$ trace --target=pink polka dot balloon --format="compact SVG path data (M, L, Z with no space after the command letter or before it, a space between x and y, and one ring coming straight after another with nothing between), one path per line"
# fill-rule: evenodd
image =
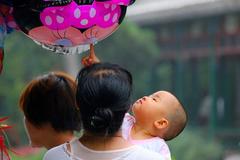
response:
M16 22L22 31L36 42L53 51L63 53L80 53L85 50L79 49L91 43L95 43L105 38L114 32L118 28L125 16L127 7L132 4L136 0L20 0L14 0L14 7L13 14Z

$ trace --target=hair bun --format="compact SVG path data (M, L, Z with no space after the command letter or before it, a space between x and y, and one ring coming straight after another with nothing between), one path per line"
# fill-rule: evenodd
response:
M93 128L101 130L102 128L103 130L109 127L113 118L113 114L111 110L108 108L96 108L92 116L91 115L90 124Z

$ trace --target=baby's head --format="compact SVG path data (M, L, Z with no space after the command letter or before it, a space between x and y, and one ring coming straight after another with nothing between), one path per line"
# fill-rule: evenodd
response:
M159 91L147 96L145 96L138 100L133 104L133 112L136 119L136 123L140 126L145 128L151 135L160 137L166 140L170 140L174 138L182 132L186 125L187 121L187 115L183 107L177 98L169 92L165 91Z

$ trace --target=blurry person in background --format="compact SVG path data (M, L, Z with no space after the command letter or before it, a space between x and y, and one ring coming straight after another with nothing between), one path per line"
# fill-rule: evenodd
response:
M76 104L75 94L76 90L76 86L74 78L67 74L62 72L52 72L45 75L42 75L34 79L28 83L26 87L23 91L20 97L19 104L20 108L24 114L24 122L31 146L34 147L44 147L48 149L72 140L74 137L74 131L80 131L81 121L80 123L79 109Z
M213 100L211 96L207 91L204 91L203 94L203 98L201 104L200 102L200 107L198 113L198 120L200 125L203 126L203 127L208 125L209 123L212 110L211 109L213 106ZM216 115L219 120L223 119L224 118L225 106L225 102L223 97L219 96L216 100Z

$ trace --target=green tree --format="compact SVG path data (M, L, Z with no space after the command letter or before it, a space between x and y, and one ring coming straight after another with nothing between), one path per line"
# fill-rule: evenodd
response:
M173 140L169 141L169 146L171 151L172 159L175 160L218 160L222 159L224 153L223 146L217 141L206 139L202 133L196 130L190 129L192 130L185 129L183 133L179 136Z
M159 49L156 43L156 35L151 31L146 29L142 29L137 26L133 24L127 23L123 23L120 27L113 35L96 45L96 53L100 58L103 61L111 62L119 64L123 66L129 70L133 74L134 94L134 98L139 97L152 92L151 85L155 85L150 83L151 69L152 65L155 60L159 55Z
M0 116L9 116L9 123L15 127L11 130L21 131L21 137L25 137L25 133L23 131L22 118L20 112L18 108L18 102L19 96L25 85L29 81L34 77L45 72L52 70L60 70L63 68L62 64L63 56L55 55L46 52L49 52L37 45L30 39L25 36L20 32L14 32L7 37L5 45L5 51L4 68L3 72L0 76Z

